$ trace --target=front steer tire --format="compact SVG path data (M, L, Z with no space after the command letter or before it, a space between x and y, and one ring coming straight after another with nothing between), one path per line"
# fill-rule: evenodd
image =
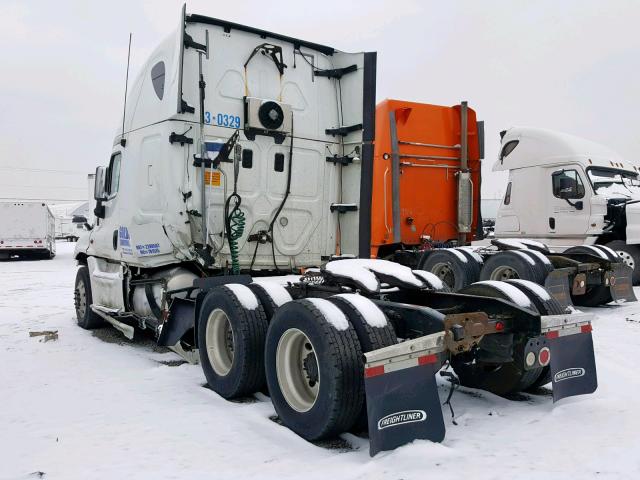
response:
M265 384L264 365L264 345L267 328L267 321L263 308L255 298L255 308L247 308L232 289L224 286L211 289L204 299L200 311L197 327L199 353L202 370L211 389L226 399L231 399L252 394L261 390ZM243 296L254 294L244 285L235 285L234 288L246 289Z
M364 390L362 353L355 330L338 308L326 299L305 299L289 302L279 308L270 323L266 341L265 356L267 382L273 405L283 424L305 439L313 441L334 437L352 428L361 412L364 400ZM336 314L342 324L335 325L335 314L330 319L325 313Z
M74 302L76 311L77 323L81 328L89 330L103 327L105 324L104 320L91 309L92 301L92 293L89 272L87 266L81 266L78 269L75 281L74 292Z

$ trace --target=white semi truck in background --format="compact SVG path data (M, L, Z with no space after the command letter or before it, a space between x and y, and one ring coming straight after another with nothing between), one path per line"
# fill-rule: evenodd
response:
M23 258L35 258L50 259L55 256L55 218L47 205L42 202L13 201L9 202L0 202L0 259L6 259L16 256Z
M640 285L640 166L628 161L612 150L594 142L570 135L538 128L514 127L502 133L501 151L492 171L509 171L509 178L504 197L498 211L495 226L495 237L503 239L533 239L547 244L555 250L596 255L606 258L607 252L598 246L606 246L616 252L633 271L633 285Z

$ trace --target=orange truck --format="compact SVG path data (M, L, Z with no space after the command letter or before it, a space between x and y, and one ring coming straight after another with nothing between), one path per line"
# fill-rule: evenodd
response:
M372 190L370 246L372 258L388 258L400 250L419 247L428 242L432 244L446 244L456 241L460 244L468 244L482 234L482 224L480 206L481 160L483 156L483 122L477 121L476 114L465 102L451 107L387 99L377 105Z
M572 304L591 307L615 301L636 301L631 280L632 268L624 265L617 253L604 246L575 246L560 254L553 252L545 245L535 240L492 238L492 247L471 251L451 247L465 246L483 237L480 206L481 160L484 155L484 126L465 102L450 107L394 100L385 100L377 105L371 200L370 231L370 257L390 259L410 267L431 272L453 290L460 290L480 280L527 280L544 286L563 308Z

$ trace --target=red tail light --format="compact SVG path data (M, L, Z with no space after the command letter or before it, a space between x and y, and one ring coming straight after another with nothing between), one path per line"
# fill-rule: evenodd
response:
M551 355L550 351L548 347L543 347L540 351L538 355L538 360L541 366L547 366L550 362Z

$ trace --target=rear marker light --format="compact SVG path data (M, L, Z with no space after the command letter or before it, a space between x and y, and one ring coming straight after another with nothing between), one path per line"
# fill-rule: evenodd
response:
M503 322L498 321L495 325L495 330L499 332L504 330L505 328L505 326Z
M424 355L419 357L418 358L418 364L421 365L436 363L437 359L437 355Z
M526 366L531 367L533 366L536 360L536 357L534 352L529 352L526 356L525 360Z
M365 378L370 378L372 377L381 375L385 373L384 370L384 365L379 365L379 366L367 368L365 370Z
M581 333L588 333L592 332L592 328L591 324L581 325Z
M559 337L559 331L550 331L545 334L546 338L550 339L554 339Z
M540 351L538 355L538 361L542 366L546 366L549 364L551 355L548 347L543 347Z

